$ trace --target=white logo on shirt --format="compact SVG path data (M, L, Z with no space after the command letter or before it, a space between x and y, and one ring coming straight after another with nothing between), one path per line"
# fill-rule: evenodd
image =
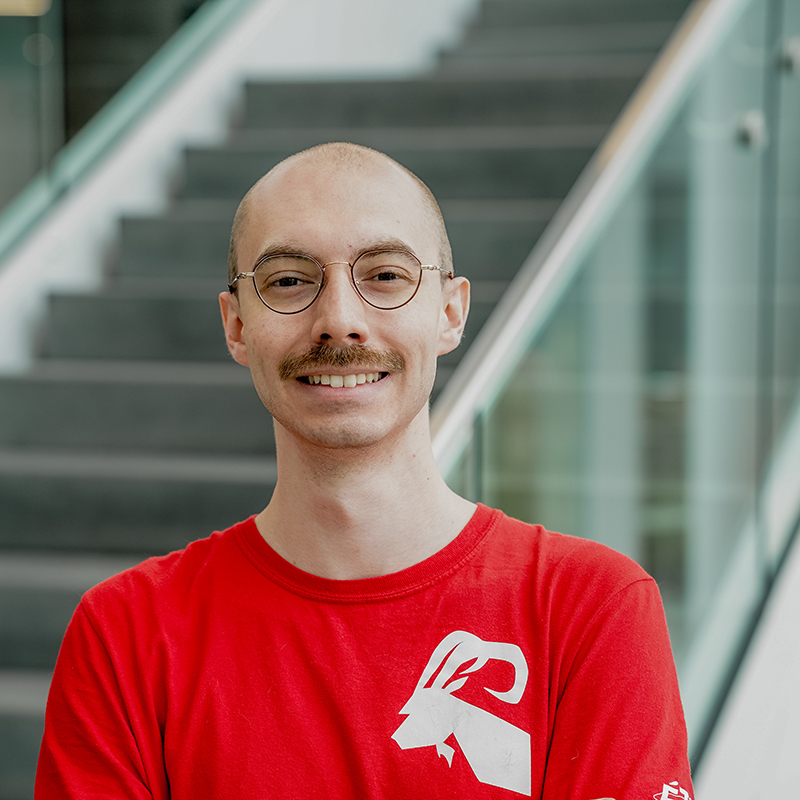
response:
M689 794L682 788L680 786L678 781L674 781L669 784L664 784L661 792L657 794L653 795L654 800L671 800L675 799L680 800L692 800Z
M470 673L478 672L491 658L513 664L515 671L514 684L510 690L503 692L484 687L486 691L506 703L515 704L520 701L527 683L528 667L521 649L513 644L484 641L468 632L454 631L446 636L433 651L412 695L399 712L408 716L391 736L403 750L435 745L438 754L452 764L454 749L444 742L453 734L479 782L531 796L531 759L529 734L504 720L453 696L453 692L464 686ZM459 670L461 677L451 680Z

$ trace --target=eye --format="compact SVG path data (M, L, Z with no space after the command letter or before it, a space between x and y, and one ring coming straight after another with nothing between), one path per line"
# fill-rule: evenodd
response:
M410 282L415 282L418 276L414 272L413 267L406 267L402 265L381 263L369 263L369 261L358 262L358 267L355 274L359 282L387 283Z
M401 280L405 277L400 271L390 267L384 267L380 271L366 277L368 280L379 281L392 281Z
M279 255L266 258L256 267L256 287L261 294L277 293L282 294L290 292L295 292L317 287L320 279L319 269L314 261L303 256L285 255Z
M265 287L270 289L277 288L290 288L299 286L305 284L316 284L309 276L287 275L276 275L270 277Z

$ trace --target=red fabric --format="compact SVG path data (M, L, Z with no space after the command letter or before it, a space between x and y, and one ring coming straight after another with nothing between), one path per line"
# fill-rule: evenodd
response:
M683 798L673 781L691 796L684 722L660 598L654 582L632 561L595 543L551 533L480 506L467 528L440 553L400 573L358 581L332 581L302 573L280 558L261 538L252 519L110 579L86 594L67 631L52 684L35 798L237 798L512 798L526 793L490 782L506 730L530 739L530 794L552 800ZM420 743L418 727L443 723L446 740ZM472 763L483 754L488 772L479 780ZM432 659L435 649L447 638L444 659ZM417 686L426 667L432 671L425 685ZM473 653L482 646L489 655L485 661Z

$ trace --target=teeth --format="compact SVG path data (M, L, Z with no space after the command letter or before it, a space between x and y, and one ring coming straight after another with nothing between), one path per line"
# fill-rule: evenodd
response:
M316 375L308 376L308 382L315 385L329 385L333 388L351 388L366 383L377 382L380 378L380 372L373 373L364 373L348 375Z

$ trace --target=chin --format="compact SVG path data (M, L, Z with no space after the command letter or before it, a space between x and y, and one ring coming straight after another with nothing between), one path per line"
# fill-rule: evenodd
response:
M414 420L423 412L427 412L427 400L415 415L405 418L392 417L385 414L377 418L354 418L349 415L338 418L331 416L321 420L300 420L297 415L272 413L275 421L298 442L303 442L314 447L332 450L348 450L378 446L390 446L391 442L414 428ZM427 413L425 422L427 426Z
M313 446L331 450L344 450L368 447L378 444L387 437L387 432L367 431L362 428L357 428L341 426L336 428L329 428L310 430L299 430L291 426L284 425L290 434L303 441Z

